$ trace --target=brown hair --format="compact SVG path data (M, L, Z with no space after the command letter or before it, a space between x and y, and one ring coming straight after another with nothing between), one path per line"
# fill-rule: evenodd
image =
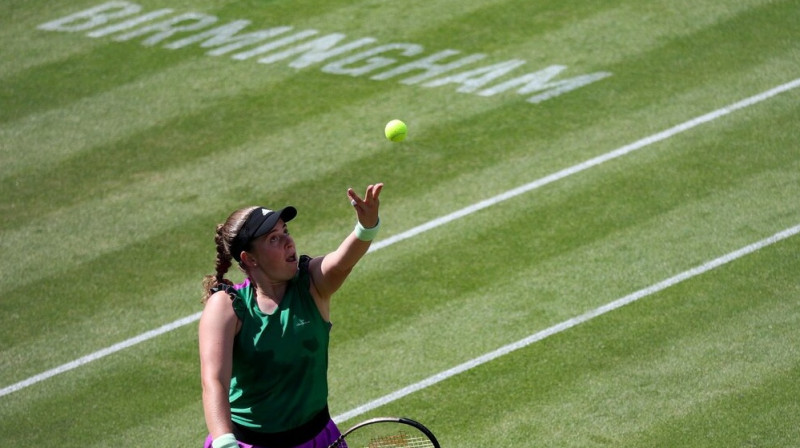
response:
M240 209L233 212L224 223L216 226L215 240L217 253L216 260L215 274L206 275L203 280L203 291L202 302L205 303L212 294L211 289L221 284L233 284L230 280L226 279L225 275L232 265L232 256L230 252L231 243L245 222L250 213L258 207L254 206ZM240 264L240 269L244 270Z

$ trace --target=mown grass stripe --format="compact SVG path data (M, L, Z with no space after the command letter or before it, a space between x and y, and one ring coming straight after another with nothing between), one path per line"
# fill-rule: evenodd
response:
M454 376L559 333L658 292L724 265L751 253L800 233L800 225L796 225L750 245L746 246L647 287L599 307L550 327L510 344L504 346L410 385L336 416L332 419L338 423L346 421L382 406L429 387Z
M185 317L116 344L82 357L70 362L36 375L27 379L6 387L0 390L0 397L7 395L65 372L69 371L107 356L133 346L194 322L200 318L201 313L199 312L192 315Z
M635 142L537 180L431 221L390 238L375 243L369 251L373 252L481 210L540 187L625 155L654 143L665 140L683 132L731 113L753 105L800 86L800 78L690 120L666 130L641 139ZM201 313L196 313L163 326L42 373L6 387L0 390L0 397L4 396L111 354L198 320ZM799 226L775 235L789 234L769 243L770 244L797 233ZM713 261L695 269L700 269L696 275L716 266L702 270ZM399 397L407 395L406 388L391 395L400 393ZM355 410L338 417L347 419ZM449 375L456 374L460 366L445 372L456 372ZM758 249L756 248L735 257L734 259ZM760 242L740 250L741 251L761 243ZM377 405L377 400L366 406ZM424 381L432 381L435 376Z
M703 115L614 150L572 166L529 183L476 203L393 236L373 244L369 251L374 251L433 229L510 199L609 161L669 138L703 124L710 122L733 112L760 102L800 86L800 77L790 82Z

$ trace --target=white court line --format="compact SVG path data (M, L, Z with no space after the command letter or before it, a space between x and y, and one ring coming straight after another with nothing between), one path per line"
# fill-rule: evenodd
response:
M662 141L700 125L714 120L730 113L753 105L800 86L800 78L690 120L617 149L583 162L464 208L373 244L368 252L373 252L440 226L530 191L630 153L654 143ZM119 351L150 339L198 320L201 313L196 313L106 348L6 387L0 390L0 397L4 396Z
M52 369L36 375L7 387L0 389L0 397L9 394L47 379L109 355L153 338L196 321L200 318L201 312L199 312L165 325L156 329L146 332L134 337L113 345Z
M588 321L592 319L699 275L763 248L800 233L800 225L797 225L755 243L749 245L674 276L580 315L567 320L515 342L429 377L419 382L398 390L337 416L333 418L336 423L340 423L433 385L458 374L476 367L502 356Z
M654 143L662 141L700 125L709 122L738 110L748 107L782 93L800 86L800 78L790 82L693 119L591 159L549 175L464 208L373 244L368 251L374 251L412 237L427 231L525 193L580 172L625 155Z

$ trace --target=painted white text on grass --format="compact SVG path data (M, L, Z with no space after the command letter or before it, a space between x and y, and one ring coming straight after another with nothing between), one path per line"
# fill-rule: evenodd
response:
M194 45L206 48L209 56L229 55L232 60L255 60L262 65L287 60L290 67L300 70L322 62L321 72L335 75L366 76L375 81L396 80L403 84L430 88L454 84L457 92L487 97L510 91L527 96L526 101L534 104L539 103L611 76L609 72L602 71L559 80L554 79L568 68L563 65L551 65L540 70L512 77L508 76L527 62L521 59L514 59L476 67L476 63L486 58L486 54L478 53L459 56L461 51L449 49L427 54L423 45L405 42L381 44L375 38L367 37L343 43L347 38L346 34L336 33L319 36L319 31L314 29L296 30L292 26L280 25L243 33L252 23L248 20L234 20L218 26L219 18L209 14L190 12L176 14L173 9L160 9L143 13L141 5L127 1L110 1L39 25L40 30L66 32L84 32L88 37L97 38L112 36L114 41L141 39L141 44L147 46L160 45L164 48L174 50Z

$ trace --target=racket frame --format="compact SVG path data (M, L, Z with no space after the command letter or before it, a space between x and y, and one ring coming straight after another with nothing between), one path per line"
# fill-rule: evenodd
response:
M347 436L359 428L378 423L386 423L386 422L403 424L411 426L417 429L428 437L435 448L441 448L434 434L426 427L417 421L403 417L376 417L361 422L351 427L327 448L339 448Z

